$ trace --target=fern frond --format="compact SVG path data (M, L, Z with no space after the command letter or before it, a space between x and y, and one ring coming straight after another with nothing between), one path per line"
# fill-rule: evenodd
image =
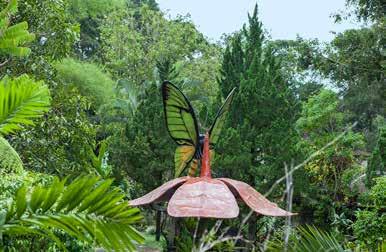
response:
M44 112L48 111L50 103L50 96L48 87L41 81L36 82L26 75L23 75L15 79L3 78L0 82L0 134L6 135L22 128L23 125L33 125L32 119L42 116Z
M20 174L23 170L23 165L21 160L18 154L8 142L7 140L0 136L0 174L3 173L15 173Z
M66 180L60 180L56 178L50 186L46 187L37 186L30 190L25 187L21 187L17 192L12 203L9 206L3 216L3 225L0 221L0 233L11 235L35 234L50 238L63 248L63 244L60 244L60 240L52 230L60 230L80 240L90 243L95 243L103 247L108 250L123 251L135 251L135 243L143 243L143 236L134 228L131 225L137 222L142 218L137 208L129 207L128 202L123 199L125 195L117 188L111 189L112 180L107 180L103 181L94 176L85 176L76 179L70 184L66 185Z

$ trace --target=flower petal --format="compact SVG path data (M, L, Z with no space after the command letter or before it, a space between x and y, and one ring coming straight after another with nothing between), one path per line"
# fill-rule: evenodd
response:
M191 178L179 188L178 188L170 200L167 210L169 215L176 217L197 217L220 218L233 218L237 217L239 213L239 209L235 198L229 189L223 182L216 179L206 178Z
M219 178L219 180L223 181L230 187L232 191L236 191L240 197L251 209L260 214L270 216L287 216L296 215L296 214L288 212L280 208L274 203L270 201L254 189L254 188L243 182L226 178Z
M171 195L176 188L188 180L189 177L185 176L187 177L180 177L167 182L164 184L145 195L139 198L130 201L129 204L131 206L136 206L150 204L150 203L162 201L167 200L171 197Z

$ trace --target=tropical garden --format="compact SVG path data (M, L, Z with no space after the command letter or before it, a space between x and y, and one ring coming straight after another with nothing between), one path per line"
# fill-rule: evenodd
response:
M204 36L188 16L168 17L153 0L0 0L0 251L312 251L386 251L386 16L386 3L382 0L345 0L350 12L334 14L335 23L347 18L354 18L367 25L335 34L332 41L324 43L316 39L272 40L259 19L258 5L247 14L248 20L236 33L224 34L221 41L215 43ZM212 176L230 178L245 182L282 208L298 215L283 217L268 217L255 214L241 203L238 218L220 220L209 218L173 218L166 213L167 202L137 208L128 202L145 194L175 177L174 153L177 147L168 134L160 88L164 80L169 80L185 93L193 105L201 129L208 130L230 90L236 88L212 161Z

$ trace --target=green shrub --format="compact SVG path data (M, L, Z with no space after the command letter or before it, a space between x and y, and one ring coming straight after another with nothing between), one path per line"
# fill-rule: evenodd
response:
M386 205L386 176L375 179L376 184L372 188L368 195L367 201L367 210L356 211L356 216L357 220L354 222L353 227L354 234L357 239L357 243L362 247L367 248L374 249L385 240L386 236L386 215L384 212Z
M386 206L386 176L382 176L384 177L376 178L375 181L376 183L371 189L369 196L370 201L372 201L376 209L384 209Z
M115 83L106 72L105 72L97 65L93 63L83 62L70 58L66 58L61 61L56 63L55 68L57 69L59 78L65 83L70 85L72 84L76 86L79 90L82 95L89 97L93 104L95 109L98 109L100 105L108 103L114 96L114 89Z
M357 238L357 242L364 248L370 247L368 248L375 248L378 242L382 242L385 238L386 230L386 216L373 211L364 210L362 211L358 211L356 214L357 219L353 225L354 234Z

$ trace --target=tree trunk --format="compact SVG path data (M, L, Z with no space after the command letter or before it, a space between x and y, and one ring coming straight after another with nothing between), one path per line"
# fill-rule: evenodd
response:
M286 179L286 189L287 205L287 209L285 209L289 212L292 212L293 189L293 173L289 173L289 171L286 163L284 163ZM284 251L288 251L288 245L289 239L291 232L291 216L287 216L286 219L286 227L284 235L284 239L285 247ZM292 159L291 163L291 167L290 170L294 170L294 163Z

